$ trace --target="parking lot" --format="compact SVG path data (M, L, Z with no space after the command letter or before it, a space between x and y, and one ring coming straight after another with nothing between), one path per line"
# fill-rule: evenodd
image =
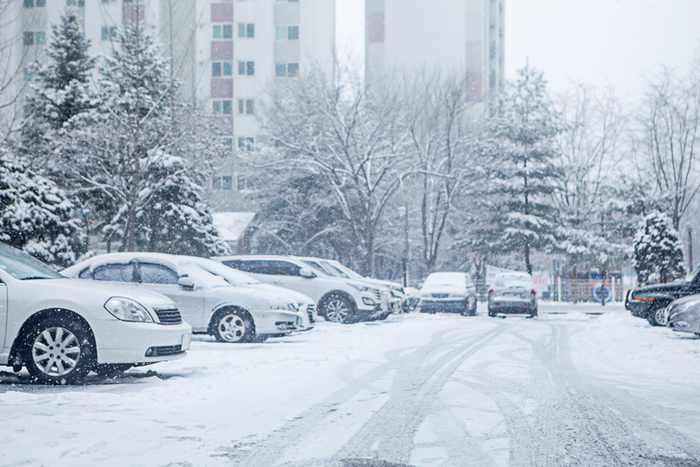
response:
M382 322L347 325L319 322L314 330L256 344L223 344L208 336L195 336L189 355L184 359L129 370L125 376L112 380L91 379L86 386L51 387L29 384L28 374L1 373L0 395L3 416L0 466L36 465L225 466L313 466L410 465L414 466L517 465L698 465L700 457L700 341L692 336L652 327L617 306L540 304L540 317L489 318L480 303L478 316L408 314L394 315Z

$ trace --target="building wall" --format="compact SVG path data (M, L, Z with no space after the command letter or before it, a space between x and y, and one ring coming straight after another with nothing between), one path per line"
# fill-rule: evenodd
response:
M505 0L425 0L366 0L366 31L365 44L366 73L369 80L376 80L397 73L408 73L419 70L465 73L468 80L471 100L488 104L496 103L498 93L503 90L504 78L504 14Z
M194 103L220 118L226 128L220 136L231 146L231 156L222 163L208 188L207 196L215 209L240 211L251 209L242 196L251 184L239 168L237 155L264 139L257 116L267 92L281 80L292 79L318 63L328 74L334 71L335 27L335 0L30 0L5 0L6 10L0 10L0 64L4 70L17 69L20 75L13 80L7 94L22 95L29 91L21 71L35 61L43 61L45 47L51 39L50 23L57 24L70 3L82 18L85 35L92 43L90 51L94 55L110 55L117 28L134 21L140 21L144 30L156 37L165 56L171 57L174 75L181 83L180 92L183 99ZM14 114L18 115L15 128L22 116L22 98L11 109L0 110L0 125L8 126ZM44 44L23 45L24 32L43 33ZM45 6L26 8L24 2L37 2Z

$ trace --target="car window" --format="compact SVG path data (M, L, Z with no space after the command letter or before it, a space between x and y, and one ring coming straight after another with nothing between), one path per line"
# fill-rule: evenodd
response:
M293 276L300 276L300 272L301 267L295 264L285 261L269 261L269 270L268 274L274 275Z
M432 286L451 285L463 287L465 286L465 278L464 274L456 273L434 273L429 275L424 284L425 285Z
M60 278L64 277L43 263L36 259L21 251L4 244L0 243L0 268L13 277L19 280Z
M94 280L126 282L132 282L133 278L133 264L109 264L99 266L94 269L93 276Z
M266 261L250 260L226 260L222 263L231 268L246 272L252 273L263 274L270 274L266 271L268 270Z
M141 283L158 284L178 284L178 274L170 268L161 265L150 263L139 263L139 277Z
M465 274L464 278L465 278L466 285L469 287L474 285L471 277L469 274Z
M92 273L90 269L91 268L85 268L87 269L83 269L79 274L78 277L82 279L91 279L92 277Z

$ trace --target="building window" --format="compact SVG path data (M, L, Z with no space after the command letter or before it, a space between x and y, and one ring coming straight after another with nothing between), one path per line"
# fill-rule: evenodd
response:
M35 44L40 45L42 45L46 43L46 33L44 32L36 32L35 35Z
M275 0L278 2L287 2L291 3L293 2L297 3L300 1L298 0Z
M238 114L243 115L254 115L255 111L254 110L254 99L238 99Z
M254 76L255 72L255 65L254 61L238 61L238 76Z
M276 26L276 40L299 40L299 26Z
M275 68L275 72L277 77L297 77L299 74L299 63L289 63L287 64L276 64Z
M212 190L232 190L233 186L232 183L233 177L229 175L223 176L216 176L212 178Z
M233 24L215 24L212 28L212 35L213 39L233 39Z
M255 25L252 23L238 23L238 38L255 38Z
M212 62L212 77L231 76L233 75L233 62Z
M41 8L46 6L46 0L23 0L23 7L26 8L35 8L33 7Z
M66 0L66 5L69 6L73 6L84 7L84 0Z
M231 138L223 138L222 141L223 144L228 147L232 147L233 145L233 139Z
M23 73L24 81L26 82L31 81L34 77L34 71L32 67L26 67L28 68L24 68Z
M101 30L101 40L105 41L113 39L115 39L117 35L117 27L113 26L109 27L102 27Z
M212 103L212 110L214 114L232 115L233 104L232 100L213 100Z
M32 32L24 32L23 35L23 44L26 46L30 46L34 44L34 33Z
M237 188L239 191L247 189L246 188L246 180L244 176L242 175L238 175L237 180Z
M237 146L239 150L244 151L252 151L254 147L254 138L252 137L238 137L237 140Z

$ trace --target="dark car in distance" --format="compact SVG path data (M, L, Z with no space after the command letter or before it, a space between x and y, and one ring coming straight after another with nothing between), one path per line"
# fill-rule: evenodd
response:
M700 266L698 266L690 276L688 280L665 284L660 284L636 288L628 292L625 302L625 308L630 311L633 316L645 319L653 326L666 326L665 308L676 299L692 295L700 294Z

